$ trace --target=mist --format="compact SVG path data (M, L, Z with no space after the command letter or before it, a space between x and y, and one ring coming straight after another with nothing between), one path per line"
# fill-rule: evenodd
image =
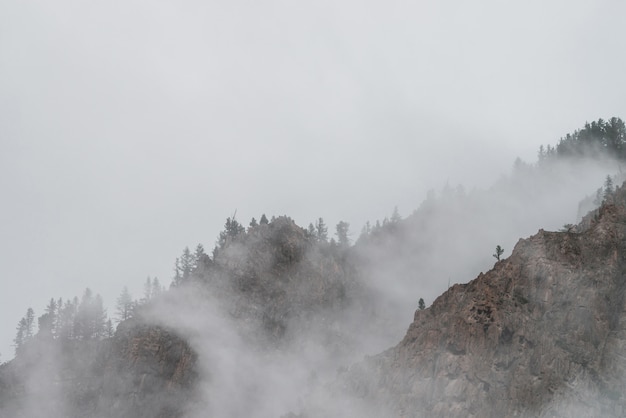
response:
M624 6L613 2L528 3L506 7L490 0L469 6L462 2L361 4L326 2L290 4L275 1L263 6L237 1L226 5L213 2L90 4L4 1L0 8L0 147L0 189L3 195L0 258L6 277L21 279L0 299L2 341L10 341L25 306L38 304L54 295L80 295L86 286L97 290L110 305L126 284L136 296L146 276L157 277L165 284L172 276L173 258L186 246L201 242L211 248L225 218L237 211L238 219L287 214L303 226L322 216L330 226L345 219L356 235L365 222L390 216L395 205L405 217L424 200L429 189L462 183L466 189L489 187L518 157L533 162L539 145L552 143L587 120L625 114L620 85L626 64L617 51L625 49L619 19ZM5 342L0 348L4 361L11 357L12 347Z
M0 5L0 184L2 194L0 256L6 291L0 292L0 363L12 359L15 326L29 305L40 315L49 297L73 297L90 288L102 295L113 318L116 299L125 285L138 300L146 276L157 277L166 286L172 280L174 260L185 246L214 247L226 217L236 217L245 227L252 217L289 215L301 228L323 217L333 238L337 222L348 221L353 246L342 252L343 261L335 261L321 250L308 247L302 258L307 270L286 272L284 295L298 295L297 302L283 303L271 319L285 317L267 336L262 302L228 284L231 272L217 279L219 286L175 290L143 307L142 320L165 328L185 339L198 356L198 390L187 416L277 416L310 411L335 401L342 416L363 416L372 406L324 393L342 369L396 345L403 337L421 298L429 305L451 285L467 282L493 267L495 245L501 245L507 258L519 238L578 222L608 174L621 181L620 164L611 160L575 160L552 165L549 170L536 169L536 151L592 119L626 114L623 97L626 60L614 51L624 51L626 41L619 29L626 6L612 1L503 4L489 0L470 5L460 2L340 2L290 3L142 2L78 4L71 1L26 3L9 0ZM41 386L42 376L63 374L58 352L36 360L23 391L40 399L22 411L24 417L37 416L51 402L64 412L67 395ZM390 217L395 206L403 219L388 230L360 238L361 227ZM256 259L245 247L232 246L223 253L223 266L245 268L241 261ZM303 280L315 264L325 266L321 290ZM336 287L347 290L344 304L331 305ZM299 302L308 303L306 316L297 312ZM312 290L324 306L305 297ZM264 270L264 283L271 283L272 270ZM341 270L344 265L357 266L356 271ZM277 344L270 333L281 332Z

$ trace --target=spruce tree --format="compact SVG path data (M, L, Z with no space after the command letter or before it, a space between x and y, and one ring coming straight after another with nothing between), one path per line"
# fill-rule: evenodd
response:
M350 241L348 235L349 223L348 223L344 221L340 221L337 225L336 228L336 232L338 244L341 247L348 247L350 243Z
M153 297L152 288L152 281L150 277L148 276L144 284L143 289L144 293L143 302L147 302L148 301Z
M205 252L203 245L200 242L196 247L195 251L193 255L193 270L194 270L200 266L206 264L208 256Z
M35 316L34 311L33 309L29 307L26 314L25 318L26 324L25 334L25 338L28 339L32 338L34 334L34 326Z
M105 338L109 338L113 337L114 333L114 330L111 319L109 317L105 324Z
M125 285L122 292L118 298L116 304L116 319L120 322L128 319L132 316L133 310L133 303L132 296Z
M152 281L151 295L153 298L159 296L162 292L163 290L157 277L154 277Z
M328 240L328 230L326 225L324 222L323 218L320 217L316 223L315 227L316 229L316 235L318 240L322 242L327 242Z
M18 323L16 330L17 330L16 337L14 338L15 356L18 356L22 349L26 341L26 329L27 327L26 320L23 316Z

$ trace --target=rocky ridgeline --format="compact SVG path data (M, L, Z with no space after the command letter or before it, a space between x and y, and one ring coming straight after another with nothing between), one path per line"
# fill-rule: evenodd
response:
M626 191L621 187L608 202L567 232L539 231L536 235L518 242L509 258L497 262L492 270L465 284L454 285L425 310L418 310L403 340L395 347L344 369L329 388L313 393L304 404L304 417L507 417L512 416L573 417L620 417L626 415L626 314L623 307L626 284ZM138 319L122 322L113 338L102 341L35 341L18 358L0 367L0 417L88 417L119 416L172 418L185 416L185 411L197 404L198 358L191 346L172 331ZM191 285L204 287L228 306L231 317L243 324L258 324L260 337L249 342L270 341L263 349L276 349L275 341L292 339L293 333L318 334L326 345L337 345L337 363L346 365L360 357L350 354L351 340L374 329L376 318L366 308L372 295L363 290L345 252L313 243L290 219L281 217L225 247L213 262L195 276ZM349 306L358 318L343 322L341 312ZM327 323L327 312L334 312L334 323Z
M346 396L386 416L411 417L505 417L513 416L570 417L623 417L626 413L626 315L624 301L626 285L626 191L621 187L611 199L570 232L549 232L541 230L534 236L519 241L509 258L497 262L492 270L468 283L455 285L438 298L429 309L418 310L403 340L395 347L349 368L332 387L336 400ZM327 415L323 412L310 416Z

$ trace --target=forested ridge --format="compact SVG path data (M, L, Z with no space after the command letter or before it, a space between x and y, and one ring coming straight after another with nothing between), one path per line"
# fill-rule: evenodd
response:
M626 158L626 127L620 117L592 122L560 139L555 146L539 147L537 162L515 161L510 174L497 178L488 190L466 189L461 185L446 184L438 191L431 191L420 206L404 218L395 207L387 218L366 223L357 235L346 221L340 221L331 233L324 219L318 218L305 227L298 226L288 215L253 218L245 225L234 216L228 216L211 252L200 243L192 250L187 246L173 264L173 273L168 289L155 277L145 279L143 296L135 298L124 287L110 313L100 295L87 288L80 298L51 298L39 316L31 307L17 325L14 343L16 360L41 355L41 343L62 347L55 355L63 356L63 348L105 346L115 340L116 330L124 329L124 338L132 340L132 330L137 324L150 325L155 311L189 290L196 295L208 295L205 303L218 305L244 331L253 335L248 342L273 349L298 342L304 332L315 336L317 343L332 348L334 359L324 372L330 374L356 357L385 349L402 336L406 328L406 320L416 308L423 310L442 290L479 272L496 257L498 262L509 254L516 239L541 226L536 223L547 218L554 228L570 229L583 214L611 198L615 185L622 182L621 165ZM578 214L549 213L554 201L567 189L579 205ZM599 179L589 179L586 163L594 164L594 173L604 170ZM574 187L584 180L594 185L592 189ZM165 327L165 333L176 331Z

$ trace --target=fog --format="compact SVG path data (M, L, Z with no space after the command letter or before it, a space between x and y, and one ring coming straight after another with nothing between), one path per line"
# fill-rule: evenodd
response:
M225 218L237 210L238 219L287 214L304 226L322 215L329 225L348 220L355 235L366 221L388 217L396 204L404 216L420 204L428 189L461 183L468 189L487 185L507 171L516 156L532 162L539 145L552 143L587 120L625 114L621 92L625 67L619 17L625 6L618 2L527 2L523 5L503 5L492 0L470 5L462 2L334 2L253 4L248 2L140 2L79 4L71 1L26 3L9 0L0 4L0 188L2 192L0 258L6 283L11 283L11 292L2 292L1 358L9 359L14 329L26 306L42 304L52 296L80 294L87 286L101 293L110 305L125 284L137 295L146 276L158 276L164 284L171 277L173 260L185 246L201 242L210 249Z
M451 284L470 281L481 271L488 271L496 260L491 255L496 242L502 243L507 258L519 238L536 233L538 224L552 230L562 229L565 223L577 223L586 212L579 212L579 204L601 187L607 170L617 169L617 162L605 160L600 162L582 161L558 163L546 170L522 167L490 188L467 193L450 188L424 202L413 215L398 225L409 239L393 238L383 245L359 242L355 249L365 264L362 278L374 296L368 312L358 302L339 312L326 308L304 322L296 316L289 325L287 342L278 349L267 349L266 344L255 339L261 323L235 322L228 314L232 301L241 296L220 296L221 303L210 294L194 292L173 292L164 303L152 306L146 317L158 324L178 330L199 354L203 393L199 416L242 416L277 417L290 411L318 416L394 416L381 405L369 404L367 399L344 397L336 386L337 372L395 345L402 339L417 307L418 297L424 297L428 305ZM329 332L338 345L350 341L349 352L329 345ZM556 400L544 409L570 407L570 402L555 408ZM238 249L236 257L245 260L250 256ZM323 326L317 329L315 318L323 318ZM290 293L295 297L301 292L297 289ZM299 287L308 288L305 281ZM239 268L231 265L232 272Z
M451 283L468 281L493 264L492 249L500 243L508 256L518 238L576 221L578 201L601 185L605 176L619 171L615 165L592 167L576 178L565 175L559 193L537 191L530 206L520 206L520 197L511 197L493 185L511 172L516 157L533 164L540 144L555 144L559 137L582 126L584 121L626 115L623 97L626 61L620 53L626 45L620 29L625 5L615 1L526 2L522 5L504 5L497 2L351 2L176 2L22 2L7 0L0 5L0 115L0 262L5 290L0 295L0 362L11 359L16 325L30 305L39 316L48 299L81 295L86 286L103 295L113 317L114 301L126 284L137 298L147 275L169 284L174 260L184 247L202 243L210 251L226 218L234 213L245 226L251 217L289 215L302 227L322 216L331 229L340 219L350 223L353 242L366 221L388 218L396 205L404 218L422 206L430 189L463 186L474 208L451 206L464 219L475 212L478 220L447 230L450 214L430 216L431 226L423 240L435 244L402 267L421 265L421 271L389 271L388 265L372 270L371 285L382 293L381 303L397 304L398 309L384 314L394 326L365 344L370 352L395 344L409 323L420 296L429 303ZM308 379L309 368L326 360L323 353L293 378ZM530 180L527 187L534 191L539 180Z

